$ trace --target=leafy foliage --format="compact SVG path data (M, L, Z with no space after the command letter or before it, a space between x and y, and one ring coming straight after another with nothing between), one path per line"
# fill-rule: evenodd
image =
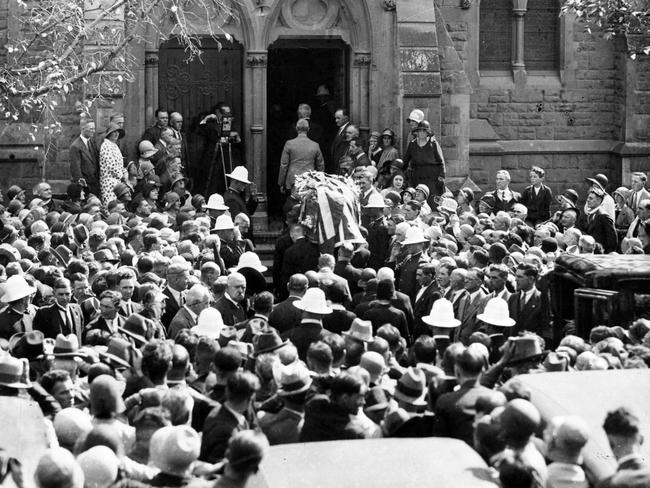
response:
M56 111L57 105L70 96L75 96L78 112L87 112L95 99L123 93L124 83L134 80L135 60L129 47L144 40L145 36L152 36L162 41L176 36L190 59L201 55L201 41L196 32L206 33L215 39L222 33L221 27L233 14L227 0L13 0L18 14L11 22L18 22L9 32L16 32L4 47L6 51L6 61L0 64L0 120L32 122L31 128L43 128L51 135L60 129Z
M562 8L562 14L572 13L585 24L585 29L589 32L599 33L607 40L617 37L627 38L630 55L633 59L639 54L650 55L650 47L647 36L650 32L650 1L646 0L566 0Z

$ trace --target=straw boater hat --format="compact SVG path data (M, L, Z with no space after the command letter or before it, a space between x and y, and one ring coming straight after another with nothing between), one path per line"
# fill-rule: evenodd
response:
M515 325L515 319L510 318L508 304L504 299L496 297L488 300L483 313L477 315L477 319L494 326L505 327L511 327Z
M327 303L324 291L319 288L309 288L306 292L302 299L292 302L295 307L301 310L312 313L324 315L332 313L332 309Z
M429 315L421 317L423 322L429 325L440 328L455 328L459 326L461 322L454 317L453 305L452 302L444 298L440 298L434 302Z
M217 210L224 211L229 210L229 207L225 205L223 196L217 193L211 194L205 206L205 209Z
M341 332L342 334L356 340L363 342L369 343L374 342L372 324L370 321L355 318L351 324L349 330Z
M4 287L5 293L0 299L1 303L10 303L16 301L34 294L37 290L31 287L22 275L13 275L7 279Z
M246 167L242 166L236 166L231 174L226 174L226 176L232 179L242 182L246 184L252 184L248 179L248 171Z

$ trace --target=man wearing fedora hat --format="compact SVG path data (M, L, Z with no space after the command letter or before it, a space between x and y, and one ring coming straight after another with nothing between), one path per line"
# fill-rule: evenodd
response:
M85 323L82 311L79 305L71 303L72 294L71 287L69 280L65 278L59 278L54 283L53 287L54 291L55 303L51 305L40 308L36 313L33 323L33 329L42 331L45 337L56 338L58 334L74 334L80 337L82 333Z
M27 282L23 276L15 275L7 279L5 288L5 292L0 299L1 302L8 305L0 314L0 338L7 340L16 333L28 331L32 330L32 325L33 319L28 310L32 295L36 294L36 289L32 288Z
M301 299L293 302L293 306L302 311L302 318L299 326L293 328L282 334L282 339L289 339L296 346L299 358L304 361L309 347L312 343L318 341L330 333L323 328L322 321L323 316L332 313L332 308L327 304L325 293L319 288L309 288Z
M161 293L166 296L164 312L161 318L162 325L168 330L170 323L179 310L185 303L185 291L187 287L189 279L189 270L187 264L175 263L168 266L166 270L167 284Z
M460 386L458 390L441 395L436 402L435 411L434 435L452 437L463 440L471 446L473 442L473 425L475 414L475 408L477 397L492 391L480 385L479 381L485 366L485 358L475 350L467 348L457 358L454 368L454 372Z
M280 367L279 376L279 386L276 394L283 402L283 407L278 413L259 412L259 423L260 427L267 437L271 445L299 442L300 434L304 420L304 414L305 404L312 382L309 370L301 362L295 362L290 365Z

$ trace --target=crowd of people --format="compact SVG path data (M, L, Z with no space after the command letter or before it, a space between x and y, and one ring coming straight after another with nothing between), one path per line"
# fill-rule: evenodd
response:
M544 183L545 169L531 167L530 184L520 193L511 188L508 171L497 172L495 189L480 196L468 187L453 193L446 188L444 155L421 111L409 114L414 136L401 160L391 129L373 135L366 153L344 109L334 113L339 132L325 158L320 144L309 143L309 119L299 118L295 136L285 146L278 183L287 198L286 229L278 239L271 271L257 255L249 221L256 205L245 165L226 172L228 189L224 194L192 195L185 184L180 114L157 110L157 121L139 144L139 161L125 161L120 145L124 117L115 113L100 145L96 142L93 123L86 123L70 151L72 180L65 201L54 198L48 182L37 183L29 200L25 189L12 185L4 197L0 233L0 406L19 399L40 418L26 430L42 432L48 447L34 473L38 488L107 488L111 486L243 486L256 473L269 445L344 439L444 436L466 441L495 469L495 479L504 487L594 487L598 481L581 467L581 451L592 433L580 417L563 417L544 422L519 374L650 367L650 321L644 318L624 326L596 326L587 338L578 336L570 323L557 327L547 280L559 255L609 253L642 254L650 249L650 202L645 173L632 174L632 189L619 188L610 196L605 175L591 177L585 206L572 188L556 198ZM324 252L309 236L294 183L297 176L330 167L358 190L360 239L337 242L333 253ZM619 469L603 486L650 486L650 468L641 456L641 427L635 413L624 407L603 414L603 424ZM0 479L20 480L20 465L0 450ZM0 423L14 422L7 408Z

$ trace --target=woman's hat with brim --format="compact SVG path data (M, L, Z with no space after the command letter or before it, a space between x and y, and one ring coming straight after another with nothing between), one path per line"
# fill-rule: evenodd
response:
M143 159L149 159L157 153L158 151L153 144L148 140L144 140L139 143L138 147L139 157Z
M516 324L515 320L510 317L509 312L508 304L504 299L497 297L488 300L483 313L477 315L477 319L482 321L490 325L502 327L512 327Z
M23 276L19 275L13 275L6 280L4 288L5 292L0 299L0 302L5 303L10 303L29 296L36 293L37 290L29 285Z
M305 295L299 300L292 302L295 307L301 310L311 313L325 315L332 313L331 307L327 305L327 302L324 291L319 288L309 288L305 293Z
M242 166L236 166L230 174L226 174L226 176L234 180L236 180L246 184L251 184L248 178L248 171L246 167Z
M423 372L417 368L409 367L400 378L397 382L394 393L394 398L414 406L422 406L426 405L425 395L426 393L425 376Z
M374 342L372 323L371 321L364 320L357 318L355 318L347 331L343 331L342 334L356 340L363 342L370 343Z
M453 303L445 298L440 298L434 302L429 315L421 317L423 322L434 327L443 328L455 328L459 326L461 322L454 317Z
M118 132L118 138L120 139L124 137L125 133L125 131L116 124L114 123L109 123L108 127L105 133L105 138L108 138L110 134L114 132Z
M115 257L110 249L101 249L95 252L93 256L94 260L98 262L104 262L115 263L119 262L119 259Z
M13 246L7 243L2 243L0 246L0 256L3 256L7 258L8 262L14 262L20 260L21 257L19 251Z

